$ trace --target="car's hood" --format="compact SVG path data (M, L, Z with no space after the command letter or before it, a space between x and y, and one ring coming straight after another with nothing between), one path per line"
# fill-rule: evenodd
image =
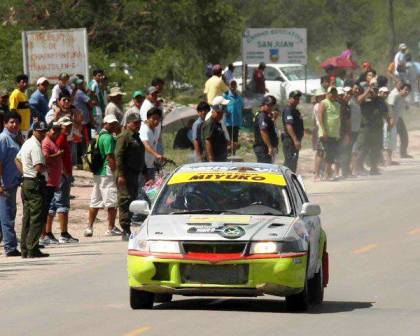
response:
M314 91L320 88L320 80L318 79L308 79L306 82L306 93L305 90L305 81L303 80L289 81L287 84L287 93L289 93L294 90L298 90L305 93L310 94Z
M148 239L157 240L171 240L184 241L203 240L216 241L225 240L236 241L265 240L269 239L274 240L282 239L288 231L295 218L293 217L271 216L252 216L230 215L153 215L148 218L147 223L147 233ZM226 231L223 230L227 227L239 227L239 236L227 238Z

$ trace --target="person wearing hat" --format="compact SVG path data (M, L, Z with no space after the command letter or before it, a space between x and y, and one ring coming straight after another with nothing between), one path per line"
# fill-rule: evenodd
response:
M42 216L45 199L46 184L45 175L46 168L45 157L42 151L41 143L45 136L48 129L45 122L36 122L33 126L33 134L23 145L16 157L16 165L23 175L22 193L23 199L23 215L21 237L21 248L22 258L33 258L48 257L49 254L42 253L39 247L39 239L44 225Z
M142 90L137 90L133 92L132 97L131 107L126 111L123 117L122 124L123 127L126 127L127 123L127 117L132 114L133 114L137 115L140 120L140 110L145 98L145 96Z
M71 86L69 82L70 78L70 74L64 72L59 74L58 79L58 83L53 87L48 105L50 109L57 103L57 99L59 98L60 93L66 92L70 97L73 91Z
M30 111L28 98L25 92L28 86L28 75L23 74L16 77L17 88L12 92L9 98L9 107L10 111L14 111L20 114L22 121L20 125L20 129L25 137L30 127Z
M274 163L275 155L278 149L279 140L274 123L271 116L273 108L276 104L276 99L272 96L268 94L261 102L260 109L255 118L254 127L254 144L253 148L258 162L267 163Z
M217 96L213 99L213 103L211 107L211 113L210 117L202 123L201 130L201 142L204 148L204 160L211 162L222 162L227 160L228 152L228 141L227 139L221 123L223 118L223 115L229 102L222 96Z
M378 167L379 162L381 158L381 153L383 145L383 123L384 119L391 126L387 105L384 102L378 95L378 87L373 83L372 85L366 88L363 93L358 96L358 101L360 105L361 113L361 127L356 141L357 155L357 162L355 174L358 175L363 174L363 167L365 159L369 154L370 172L371 176L380 174Z
M52 231L51 230L55 215L57 214L60 225L60 236L57 242L54 236L48 234L50 243L77 243L79 240L70 235L68 231L68 227L70 204L70 196L71 184L74 180L73 175L72 148L72 143L68 139L74 125L73 121L67 116L63 116L57 122L61 129L55 143L61 153L62 165L61 177L58 190L55 191L54 196L50 202L46 228L48 233Z
M327 179L332 179L332 165L338 163L337 160L340 132L340 120L341 122L340 106L337 101L338 99L338 91L336 87L328 87L326 98L320 102L319 117L319 136L322 148L323 148L325 163L326 163L325 174Z
M407 46L405 43L401 43L399 46L398 52L395 54L394 61L395 72L394 73L397 79L399 79L405 81L406 79L406 66L407 60L406 61L407 52Z
M49 110L48 104L49 100L47 95L48 91L49 83L48 79L46 77L42 77L37 80L37 89L31 96L29 100L29 106L31 110L31 116L33 121L45 121L45 117Z
M112 87L108 95L110 101L106 107L105 112L105 116L110 115L114 115L115 117L118 121L118 123L121 123L123 118L123 102L122 97L127 94L123 92L122 92L120 88L118 87Z
M122 232L115 224L117 209L117 186L114 174L117 168L117 165L114 153L116 142L112 134L119 129L119 122L114 114L109 114L104 117L103 123L103 127L98 136L97 145L103 161L102 166L98 173L94 174L93 179L94 184L91 196L89 211L89 221L88 226L84 232L84 237L91 237L93 234L93 226L99 210L106 207L108 215L108 229L105 234L109 236L119 236Z
M5 115L4 124L5 128L0 135L0 232L2 232L4 239L4 248L6 256L19 256L21 255L17 248L17 241L15 229L16 209L16 198L17 190L22 180L22 175L20 171L16 169L15 160L16 156L20 149L20 145L16 139L19 131L19 127L21 118L17 112L12 112Z
M130 227L132 214L129 210L130 203L136 199L138 192L138 185L139 175L143 173L145 166L144 158L145 156L145 148L139 136L139 132L141 123L139 114L135 113L131 113L126 118L126 129L117 137L115 151L117 185L118 187L118 197L119 219L120 226L123 232L123 239L127 241L131 232Z
M61 132L61 126L59 122L54 122L49 125L47 134L46 135L42 142L42 151L45 157L47 176L48 175L45 195L45 199L42 217L43 223L43 228L40 240L41 245L58 244L58 241L52 233L52 224L48 228L47 219L50 205L55 193L60 187L60 183L63 167L63 162L62 158L64 151L57 146L56 141Z
M229 90L228 86L227 86L223 80L222 75L222 68L220 64L215 64L213 67L213 76L211 77L206 81L203 93L205 94L207 98L207 103L212 104L214 98L218 96L222 96L225 92Z
M302 94L300 91L296 90L289 93L288 103L283 111L282 116L283 129L282 136L283 152L285 161L284 162L284 166L288 167L295 173L297 169L297 164L301 147L301 143L304 133L304 126L302 117L297 107L300 101Z

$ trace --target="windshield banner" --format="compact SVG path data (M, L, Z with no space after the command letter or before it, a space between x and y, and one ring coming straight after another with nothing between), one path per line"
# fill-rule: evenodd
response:
M183 172L175 174L171 177L168 183L169 185L182 183L205 182L213 181L220 182L240 182L272 184L273 185L286 186L286 182L283 176L275 174L269 173L254 173L232 172Z

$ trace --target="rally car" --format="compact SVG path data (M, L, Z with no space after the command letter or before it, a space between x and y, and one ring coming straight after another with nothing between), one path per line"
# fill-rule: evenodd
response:
M173 294L189 296L259 296L267 294L286 297L286 307L292 310L306 310L311 304L319 304L323 301L324 289L328 282L328 267L327 238L319 220L320 207L308 201L303 184L297 176L287 168L276 165L255 163L200 163L184 165L177 169L167 178L151 208L146 201L139 200L131 203L130 212L149 215L138 231L130 236L128 251L128 276L130 291L130 304L133 309L147 309L153 307L154 302L170 302Z

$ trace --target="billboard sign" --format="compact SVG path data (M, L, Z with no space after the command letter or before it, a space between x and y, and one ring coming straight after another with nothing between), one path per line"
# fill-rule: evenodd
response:
M243 34L243 59L246 64L251 64L263 62L266 63L280 63L278 64L290 63L307 65L307 32L305 28L247 28Z
M48 78L51 82L56 82L60 73L65 72L71 75L76 74L83 74L88 80L88 46L86 28L78 29L54 30L32 31L22 32L23 57L24 63L24 71L29 77L30 83L35 83L38 78L44 76Z

